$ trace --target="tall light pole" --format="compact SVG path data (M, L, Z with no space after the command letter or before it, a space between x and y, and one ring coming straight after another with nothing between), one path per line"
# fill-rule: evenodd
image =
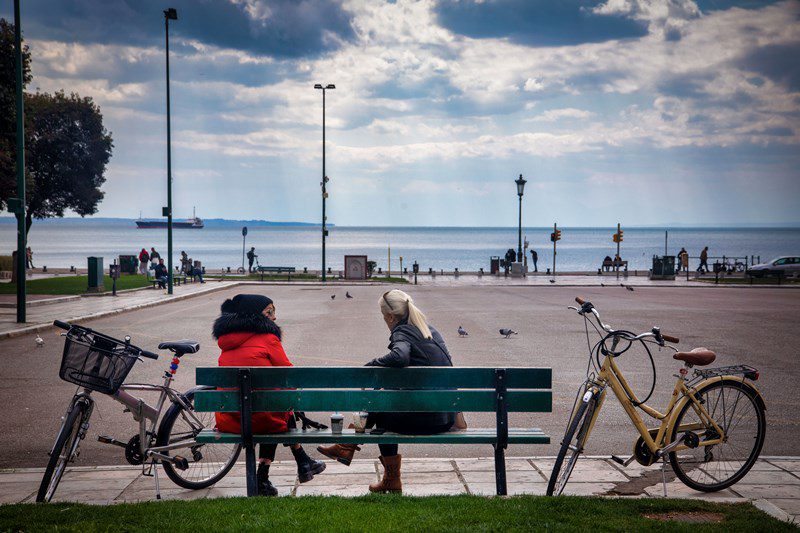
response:
M24 101L23 94L24 72L23 52L21 42L20 0L14 0L15 41L16 121L16 137L17 151L16 158L17 180L17 197L13 203L9 198L9 210L16 213L18 225L17 254L16 274L17 290L16 306L17 310L17 323L24 323L26 319L26 255L27 231L25 218L26 202L25 166L24 143Z
M173 248L172 231L173 227L172 220L172 186L171 163L171 127L170 104L170 79L169 56L169 20L177 20L177 11L173 8L164 9L165 22L166 64L166 103L167 125L167 207L163 209L162 215L167 217L168 259L167 263L168 273L168 294L173 294Z
M521 220L522 198L524 193L524 189L526 182L521 173L518 178L515 182L517 187L517 192L519 199L519 224L517 260L519 262L523 262L522 241L521 224Z
M322 180L321 184L322 194L322 281L326 283L326 239L328 232L326 225L326 200L328 196L326 189L326 184L328 180L326 173L325 146L326 148L325 114L326 90L331 90L335 89L335 84L328 84L324 86L321 84L315 84L314 88L322 91L323 114L322 115L323 120L322 131Z

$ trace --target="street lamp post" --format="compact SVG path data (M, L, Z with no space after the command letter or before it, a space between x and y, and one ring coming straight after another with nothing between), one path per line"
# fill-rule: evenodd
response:
M18 323L26 323L26 274L27 258L26 249L27 239L26 216L26 198L24 139L24 100L23 95L24 69L23 53L21 41L21 29L20 0L14 0L15 45L16 119L16 141L17 199L8 199L9 211L13 211L17 217L18 232L16 266L15 264L17 289L16 300L16 314Z
M517 192L519 199L519 224L517 260L519 262L523 262L522 241L521 224L521 220L522 198L524 193L524 189L526 182L521 173L518 178L515 182L517 187Z
M326 238L328 234L326 223L326 200L328 196L326 189L326 184L329 179L326 174L326 161L325 154L326 142L325 113L326 91L335 89L335 84L328 84L324 86L321 84L315 84L314 88L322 91L323 114L322 115L323 120L322 131L322 180L321 184L322 194L322 281L326 283Z
M167 206L161 214L167 216L168 259L167 257L168 279L168 293L173 295L173 245L172 232L173 228L172 203L172 186L171 163L171 130L170 97L169 38L169 20L177 20L177 11L173 8L164 9L166 35L165 39L166 47L166 103L167 125Z

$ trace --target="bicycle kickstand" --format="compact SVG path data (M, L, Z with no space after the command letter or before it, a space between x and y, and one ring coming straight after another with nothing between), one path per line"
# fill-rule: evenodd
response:
M154 459L152 464L156 493L156 499L161 501L160 487L158 475L158 465Z
M662 458L662 465L661 469L662 473L663 495L664 498L667 498L667 485L666 474L667 458L667 454L664 454Z

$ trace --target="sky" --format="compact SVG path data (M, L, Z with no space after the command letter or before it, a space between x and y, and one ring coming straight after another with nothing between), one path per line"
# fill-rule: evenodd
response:
M216 218L319 222L321 217L322 95L313 84L336 84L326 95L328 221L340 225L431 226L517 226L516 179L521 173L527 181L522 207L524 226L582 226L800 224L800 1L585 0L328 0L73 0L23 0L21 25L32 55L32 91L73 91L96 100L115 142L98 217L157 217L166 203L166 95L163 9L174 6L179 18L169 24L174 216ZM12 19L12 0L1 0L0 17Z

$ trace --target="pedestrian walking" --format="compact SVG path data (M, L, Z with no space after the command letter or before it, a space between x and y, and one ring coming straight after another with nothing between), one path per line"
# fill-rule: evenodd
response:
M138 257L139 261L139 274L146 275L147 273L150 256L146 249L142 248L140 252Z
M683 246L678 254L677 273L681 272L682 268L688 269L688 253Z
M251 247L251 249L247 252L248 266L248 272L251 273L253 272L253 264L257 256L255 253L255 247Z
M700 264L697 270L701 274L709 271L708 262L707 264L708 256L708 246L705 246L700 255Z
M156 251L154 247L151 247L150 256L151 265L150 263L150 269L154 269L156 264L158 263L158 259L162 258L161 257L160 254Z
M535 249L531 249L531 252L534 269L534 272L538 272L538 268L537 264L538 260L538 255Z
M29 245L26 249L26 269L33 269L35 268L32 261L32 257L33 253L31 248Z

